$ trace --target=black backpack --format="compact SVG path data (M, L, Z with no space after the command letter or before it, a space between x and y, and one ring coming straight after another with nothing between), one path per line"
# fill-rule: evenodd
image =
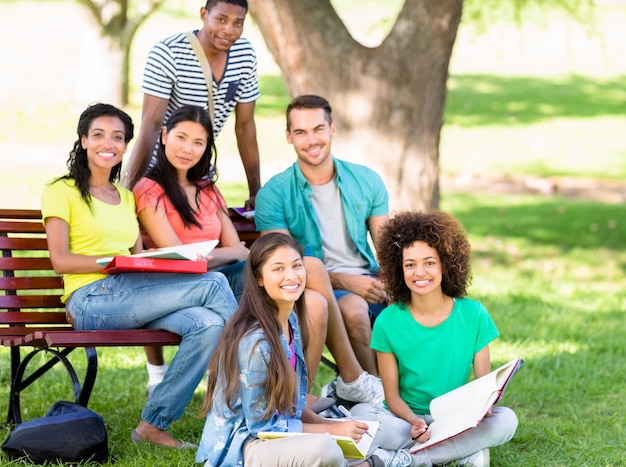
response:
M103 418L87 408L72 402L58 400L44 417L26 421L17 426L1 446L11 460L27 457L34 463L55 462L76 462L87 461L104 463L108 458L108 438Z

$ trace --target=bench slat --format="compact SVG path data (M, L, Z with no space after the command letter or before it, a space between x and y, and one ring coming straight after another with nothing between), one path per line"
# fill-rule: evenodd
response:
M4 312L0 313L0 325L36 324L67 324L65 312L53 311L43 311L39 312L31 311L26 312Z
M0 208L0 219L41 219L41 211L34 209L12 209Z
M21 221L12 221L0 220L0 233L45 233L45 228L41 222Z
M69 325L56 325L53 329L53 325L47 325L42 327L38 326L14 326L6 328L0 328L0 344L8 347L12 346L12 341L17 338L40 331L49 331L52 329L72 331L72 327Z
M60 300L60 295L8 295L6 296L0 296L0 309L13 309L36 308L63 308L63 305Z
M51 260L46 257L35 258L31 257L2 257L0 260L0 270L52 270Z
M145 329L133 330L99 331L48 330L38 330L31 333L6 338L2 340L3 345L11 347L29 346L40 347L61 347L65 348L94 347L139 346L154 345L178 345L181 340L180 336L163 330L149 330Z
M31 335L33 339L44 339L48 346L53 347L82 347L123 346L164 345L176 345L180 343L181 339L179 335L162 330L142 329L132 329L134 330L96 331L50 331L36 332Z
M4 337L23 336L36 332L40 331L61 330L70 331L74 331L70 324L60 324L58 325L32 326L13 326L4 328L0 328L0 336Z
M21 276L19 277L0 277L0 290L12 290L10 291L21 290L54 289L63 290L63 285L62 278L58 276Z
M43 237L32 238L0 236L0 249L21 250L26 250L47 251L48 246L47 243L47 239Z

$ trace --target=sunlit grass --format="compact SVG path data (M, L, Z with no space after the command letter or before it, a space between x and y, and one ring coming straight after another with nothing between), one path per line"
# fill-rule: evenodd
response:
M504 393L503 403L516 411L520 420L518 431L511 442L492 450L492 464L500 466L620 466L626 463L623 448L626 417L622 402L626 397L626 350L623 344L624 314L626 307L626 251L623 247L626 230L621 206L540 196L478 195L447 193L441 208L458 216L467 229L475 253L473 261L473 280L468 296L481 301L493 316L501 335L490 347L494 365L502 364L519 354L526 362ZM193 452L176 452L132 443L129 438L145 400L146 373L144 351L139 348L104 348L99 350L100 370L90 406L104 416L117 466L190 465L193 461ZM71 391L61 369L23 395L24 418L42 415L55 399L71 397ZM204 420L197 418L204 392L200 386L183 418L171 427L173 435L192 441L199 439ZM8 355L6 349L0 349L0 399L8 400ZM243 185L222 187L227 196L241 197L245 192ZM333 374L322 367L315 380L318 388L330 380ZM80 368L85 368L79 348L72 356ZM168 348L166 353L170 359L174 349Z

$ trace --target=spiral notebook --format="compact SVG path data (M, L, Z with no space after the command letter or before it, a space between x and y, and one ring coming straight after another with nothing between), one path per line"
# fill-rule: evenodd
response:
M351 437L334 435L330 435L337 443L344 453L344 457L349 458L364 459L372 443L374 437L379 427L380 423L376 421L364 421L368 426L368 432L371 434L364 436L357 444ZM259 439L274 439L297 436L308 435L312 433L292 432L279 432L264 431L256 433Z

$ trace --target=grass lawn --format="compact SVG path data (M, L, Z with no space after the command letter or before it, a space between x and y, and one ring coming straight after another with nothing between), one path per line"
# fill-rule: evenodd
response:
M626 254L624 247L626 232L622 206L534 196L448 194L443 199L442 208L457 215L467 228L474 249L473 282L468 295L483 302L498 325L501 335L491 346L494 368L519 354L527 362L510 384L502 402L516 411L520 420L518 432L510 443L492 450L492 466L620 466L626 464L626 455L623 450L626 415L622 402L626 397L626 363L623 338L626 303ZM129 437L145 400L145 360L142 349L100 349L100 371L90 407L104 416L109 431L111 451L118 467L188 465L193 462L194 454L132 444ZM57 399L71 397L69 382L58 372L23 395L24 419L39 416ZM184 416L170 428L173 435L191 441L198 441L204 421L196 418L204 392L200 387ZM8 351L0 348L1 401L8 398ZM317 384L328 382L329 373L318 373ZM80 363L82 356L79 349L73 359ZM10 432L5 426L0 436Z

